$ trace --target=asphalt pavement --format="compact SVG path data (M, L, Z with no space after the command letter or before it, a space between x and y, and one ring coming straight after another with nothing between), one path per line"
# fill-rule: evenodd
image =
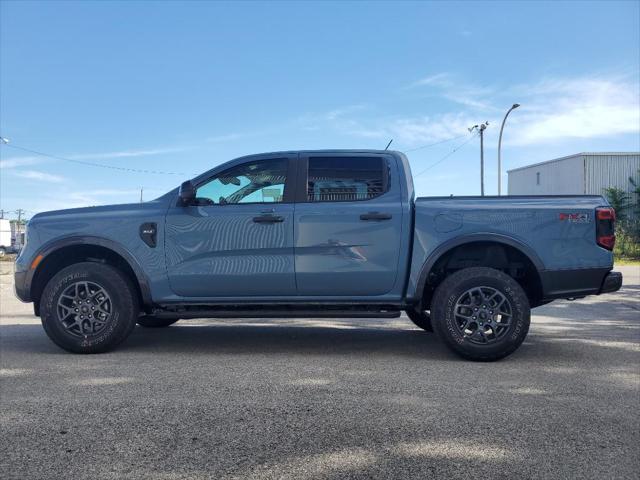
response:
M535 310L529 337L517 352L503 361L482 364L463 361L448 351L430 334L417 329L408 319L188 320L162 330L138 328L118 350L107 354L85 356L66 353L49 341L31 307L14 298L10 263L1 262L0 273L0 477L4 479L110 478L179 479L221 479L470 478L512 479L523 478L637 479L640 471L640 267L622 267L626 280L622 292L571 302L561 300Z

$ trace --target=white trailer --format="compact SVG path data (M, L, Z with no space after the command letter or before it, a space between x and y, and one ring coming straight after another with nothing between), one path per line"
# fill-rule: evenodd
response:
M11 237L12 239L10 221L7 219L0 219L0 257L2 257L7 253L13 251Z

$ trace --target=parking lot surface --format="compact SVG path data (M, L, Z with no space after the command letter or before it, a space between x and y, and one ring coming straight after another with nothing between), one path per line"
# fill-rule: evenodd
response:
M137 329L119 349L107 354L84 356L63 352L47 338L31 307L14 299L10 262L0 262L0 478L11 478L286 479L399 478L638 478L640 463L640 267L621 267L626 279L622 292L575 301L558 301L535 310L529 335L520 349L508 359L493 363L473 363L461 360L440 345L435 336L417 329L408 319L187 320L164 329Z

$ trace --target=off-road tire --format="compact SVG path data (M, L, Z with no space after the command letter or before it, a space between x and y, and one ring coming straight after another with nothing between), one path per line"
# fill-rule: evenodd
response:
M158 318L152 315L145 315L141 316L137 319L138 326L139 325L146 328L162 328L167 327L177 322L179 319L162 318Z
M431 319L435 333L450 349L464 358L476 361L493 361L501 359L513 353L523 342L528 332L530 324L530 306L527 296L521 286L511 277L495 269L484 267L473 267L460 270L447 277L436 289L431 304ZM497 333L491 341L485 344L478 344L478 338L468 335L460 325L466 321L455 314L456 308L460 306L461 298L470 291L482 287L499 292L508 301L511 313L510 325L490 330ZM465 307L464 313L468 313Z
M415 325L424 330L428 332L434 332L433 327L431 321L430 315L425 311L420 311L413 309L407 309L406 313L408 317Z
M139 304L134 287L129 280L121 271L109 265L90 262L82 262L66 267L49 280L43 292L40 302L40 308L41 320L45 331L52 341L65 350L76 353L98 353L105 352L114 348L127 338L134 328L138 317ZM110 299L109 316L101 330L94 334L88 334L84 331L71 333L71 329L65 327L59 317L59 302L66 292L75 285L83 285L87 283L100 286Z

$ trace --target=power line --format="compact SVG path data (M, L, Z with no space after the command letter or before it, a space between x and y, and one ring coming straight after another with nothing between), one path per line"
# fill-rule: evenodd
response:
M443 140L433 143L417 147L412 149L402 151L405 153L408 153L426 148L438 145L445 143L462 138L466 136L466 134L463 134L458 136Z
M425 173L432 168L441 163L445 160L451 156L461 148L470 142L477 135L472 135L466 140L457 146L452 150L440 159L429 166L417 174L414 175L414 179L415 178Z
M130 172L150 174L181 175L190 175L183 172L177 172L153 170L139 169L109 165L85 161L63 157L42 152L19 146L13 144L3 143L3 146L46 157L67 162L89 166L104 168L115 170Z

